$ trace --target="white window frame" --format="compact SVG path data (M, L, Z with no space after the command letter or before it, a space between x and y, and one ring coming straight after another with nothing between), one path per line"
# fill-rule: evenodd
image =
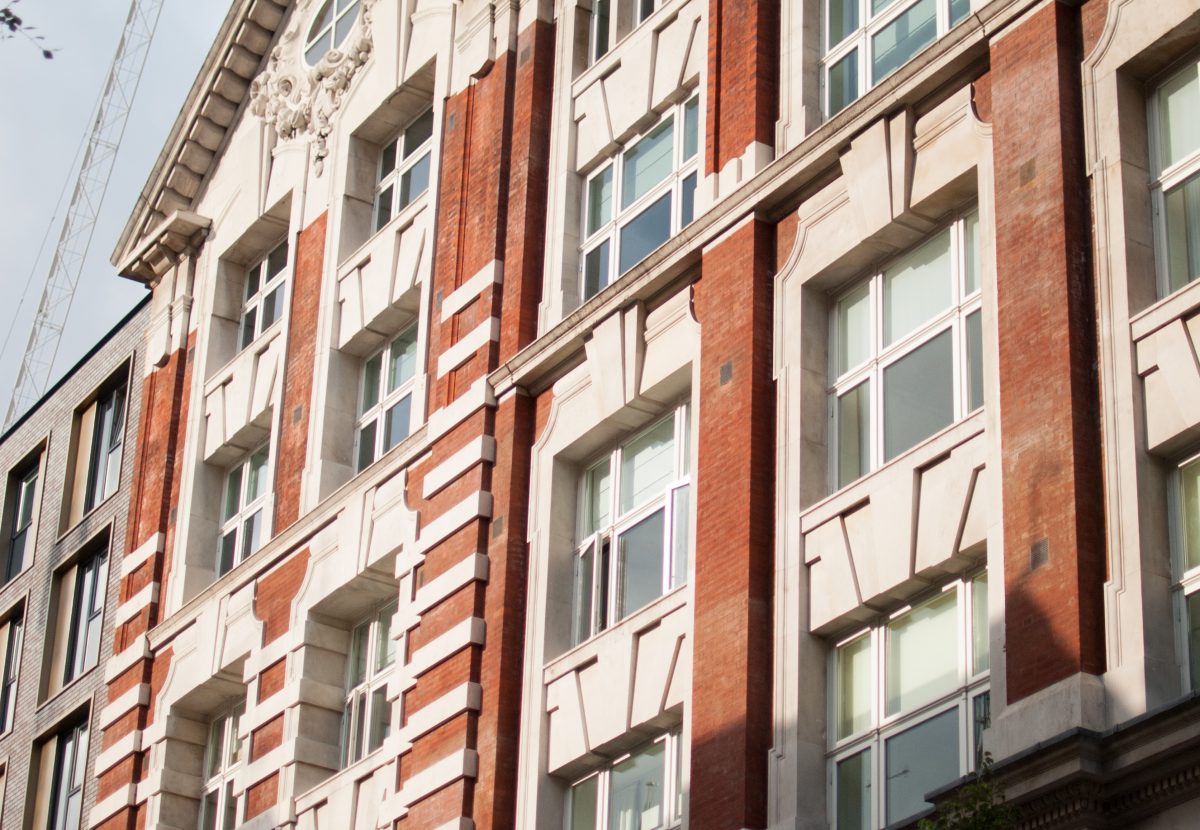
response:
M1180 666L1181 688L1192 693L1200 687L1200 654L1193 654L1189 636L1190 618L1188 600L1193 597L1200 599L1200 562L1192 568L1187 567L1187 545L1186 516L1187 506L1183 497L1183 473L1184 469L1200 462L1200 455L1193 455L1179 462L1172 472L1168 498L1171 568L1173 577L1172 596L1176 634L1177 652L1180 656ZM1198 660L1195 680L1192 671L1192 659ZM1200 523L1200 504L1198 504L1196 520Z
M243 300L238 320L237 339L239 353L250 347L282 320L285 315L288 296L287 285L291 269L291 247L286 236L282 241L272 246L270 252L246 269L243 287ZM275 306L273 319L264 325L262 312L267 300L273 297ZM272 257L282 251L283 263L274 274L270 273Z
M953 416L950 424L956 423L986 405L986 380L984 384L984 401L977 407L970 406L971 382L968 349L967 319L982 311L983 264L980 256L975 259L975 287L968 291L967 224L975 220L976 236L981 233L976 211L972 209L961 214L949 225L930 235L903 255L893 258L833 297L829 311L829 377L834 380L827 391L829 428L828 484L831 493L851 484L895 459L886 460L883 385L885 370L947 331L951 331L953 363L952 382ZM950 232L951 298L947 308L889 345L884 347L884 279L889 267L946 232ZM838 415L838 400L864 382L869 382L870 440L867 469L856 479L841 483L839 474L840 426ZM872 322L870 351L871 357L839 374L839 330L838 311L841 300L855 293L865 282L869 285ZM896 453L898 457L909 451L911 447Z
M34 459L16 470L9 480L11 489L9 511L10 525L9 538L0 585L6 584L20 574L30 562L36 543L36 528L35 523L38 512L40 491L38 486L41 476L41 454L39 453ZM19 563L15 559L14 555L19 549Z
M577 543L573 554L571 584L572 644L578 646L641 609L627 609L620 617L622 572L619 549L620 536L661 510L664 528L660 597L687 583L687 568L691 558L690 512L691 496L690 404L684 402L633 435L602 457L587 465L580 479L577 498ZM673 475L662 491L635 505L624 514L620 514L621 468L624 449L669 419L673 421ZM579 536L589 521L585 518L591 502L591 472L605 464L610 467L608 522L585 535ZM580 578L591 555L591 591L588 598L589 620L585 627L581 614L582 586ZM676 555L677 537L681 532L686 536L682 562Z
M658 743L664 743L664 766L663 821L655 830L682 827L684 809L683 802L686 797L683 757L684 749L681 730L676 729L655 738L615 758L604 766L573 781L568 790L566 808L564 812L564 830L577 830L572 827L573 801L577 787L592 779L597 780L596 804L597 812L592 826L597 830L609 827L609 805L611 798L611 782L614 768L639 753Z
M309 66L316 66L327 53L340 47L349 33L358 17L360 4L359 0L326 0L315 14L309 27L304 47L304 57ZM332 4L334 13L327 23L321 26L321 21L327 10ZM352 17L343 30L340 38L335 34L347 16ZM330 35L328 45L316 51L326 34Z
M86 720L60 730L41 751L46 751L52 748L55 754L53 766L53 778L49 789L49 830L79 830L83 817L82 810L87 767L89 736L88 724Z
M346 664L345 679L346 692L341 726L340 755L343 770L380 750L390 734L393 704L387 697L387 686L395 671L398 653L398 643L392 636L392 618L398 610L398 600L394 599L374 607L370 614L352 627ZM355 653L359 632L363 632L363 677L356 682L353 674ZM383 734L375 736L373 728L380 704L377 699L382 694L384 711ZM386 657L385 661L378 660L382 650Z
M3 664L0 667L0 718L0 734L7 734L12 728L15 722L18 687L20 679L21 657L23 638L23 611L10 617L3 625L7 639Z
M871 14L872 0L857 0L859 27L838 43L831 43L829 6L830 0L820 0L821 59L820 68L822 112L828 120L866 93L891 73L878 78L871 78L871 53L874 37L899 17L919 4L923 0L893 0L877 14ZM856 50L857 91L855 95L838 110L831 110L829 75L830 69ZM970 10L957 21L950 22L950 0L936 0L936 30L934 38L916 54L930 46L970 15Z
M119 489L126 419L128 383L123 380L99 395L95 403L91 442L88 453L88 465L83 510L85 515L103 503Z
M238 775L245 761L246 742L239 736L240 722L245 713L246 705L243 699L216 713L210 722L203 760L203 781L198 819L198 830L232 830L242 818L243 799L235 791ZM232 824L222 821L231 802L233 807Z
M270 537L270 513L268 505L271 488L271 456L269 441L240 459L237 463L228 468L223 476L219 508L222 519L217 540L215 571L218 577L234 569L243 561L253 555ZM253 460L261 455L264 459L259 493L247 502L247 492ZM260 514L258 543L250 549L245 549L247 525L256 514ZM235 535L232 562L222 571L222 562L225 540L231 533ZM228 515L230 485L235 473L239 475L238 486L237 509Z
M415 417L414 409L417 404L415 394L419 373L420 341L417 323L413 322L390 340L386 346L363 362L359 375L359 386L356 406L358 413L355 429L354 459L356 472L361 472L380 459L383 455L410 435ZM395 348L403 342L411 342L413 350L413 369L409 376L401 379L395 389L387 390L389 367L395 356ZM395 407L401 405L405 397L409 398L409 414L403 435L389 445L386 439L387 415ZM364 403L373 361L379 360L375 403L368 407ZM372 453L370 462L365 463L364 442L371 443ZM363 432L373 426L373 435L369 440Z
M1194 53L1188 60L1172 66L1170 70L1161 74L1150 84L1147 99L1149 150L1151 169L1151 179L1150 183L1155 245L1156 278L1159 299L1164 298L1194 281L1192 280L1176 289L1171 289L1168 256L1169 247L1167 234L1166 209L1166 196L1168 192L1182 186L1190 180L1200 176L1200 145L1189 154L1164 168L1164 164L1160 118L1160 92L1166 84L1197 64L1197 57Z
M621 39L629 33L622 34L620 20L632 20L632 31L653 16L655 12L667 4L671 0L592 0L587 45L587 65L591 66L613 50ZM605 20L607 37L601 51L599 36L601 20ZM608 10L605 18L596 13L601 4L605 5Z
M63 669L63 686L93 669L98 664L103 632L103 615L106 604L109 560L109 548L106 544L93 550L78 561L73 573L74 581L70 588L69 600L72 604Z
M436 114L431 105L408 122L400 132L382 147L376 167L376 182L372 218L374 232L378 232L403 213L430 189L432 170L432 150L437 127ZM408 200L401 205L402 184L404 177L424 163L426 169L426 184L421 190L409 193ZM430 118L430 135L411 150L405 145L409 130L426 116ZM390 170L384 170L384 162L390 150L394 160ZM384 221L382 210L386 203L388 214Z
M973 637L974 595L972 590L976 580L986 576L986 571L973 571L962 578L942 587L939 591L890 614L868 628L859 628L836 642L829 652L827 663L828 690L827 715L829 742L827 752L827 781L830 825L837 828L837 771L839 762L870 749L870 788L871 814L868 820L868 827L883 827L886 823L886 748L888 740L949 711L958 709L959 753L959 776L972 772L983 749L976 743L973 717L977 699L990 694L990 666L976 674ZM954 691L889 716L886 712L886 662L885 645L888 625L949 591L956 592L958 678ZM867 728L843 737L838 737L838 649L865 636L870 638L872 675L871 723Z
M585 176L581 193L579 261L577 269L581 298L586 301L620 278L620 252L622 231L665 194L671 194L671 211L670 230L663 244L696 219L695 198L700 177L700 163L703 147L703 113L699 93L692 92L683 102L673 105L650 127L629 141L617 152ZM671 118L673 122L672 172L625 208L621 207L626 155ZM609 216L592 232L588 233L591 186L607 172L612 176ZM587 263L589 254L608 244L608 265L597 290L589 294L587 283ZM694 104L696 114L696 146L694 152L685 158L687 109ZM685 218L683 207L685 192L689 187L692 193L692 216ZM633 262L627 270L631 270L638 264Z

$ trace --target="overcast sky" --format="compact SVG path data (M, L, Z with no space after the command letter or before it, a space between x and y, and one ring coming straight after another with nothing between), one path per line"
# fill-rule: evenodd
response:
M7 342L0 356L0 422L6 412L70 197L63 189L73 185L78 168L71 165L88 130L132 0L20 0L12 8L56 50L53 60L43 60L33 45L18 37L0 41L0 108L0 343ZM230 4L228 0L165 0L157 28L57 356L53 383L146 294L142 286L117 276L110 260L117 240ZM1 9L12 0L0 0Z

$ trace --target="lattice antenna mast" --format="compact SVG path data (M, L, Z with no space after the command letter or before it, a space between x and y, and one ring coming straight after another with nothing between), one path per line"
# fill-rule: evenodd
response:
M5 427L10 425L43 395L47 387L78 282L91 241L98 213L102 204L164 0L133 0L106 80L100 102L33 324L5 420Z

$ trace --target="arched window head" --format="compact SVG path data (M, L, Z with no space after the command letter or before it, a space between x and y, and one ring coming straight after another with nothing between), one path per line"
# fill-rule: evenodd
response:
M332 49L339 47L345 40L358 17L359 0L326 0L315 17L306 39L305 52L306 61L311 65L315 65Z

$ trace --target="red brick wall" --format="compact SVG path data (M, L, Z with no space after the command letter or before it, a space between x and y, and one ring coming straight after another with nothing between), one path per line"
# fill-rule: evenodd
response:
M498 361L505 361L536 337L538 310L542 290L549 167L549 155L554 57L554 26L537 20L518 37L513 118L512 156L507 190L509 195L507 238L505 249L505 281L502 292L503 312L495 311L501 320L501 335Z
M445 297L489 262L504 257L504 233L507 220L507 164L512 113L509 98L513 81L511 52L500 55L485 75L446 102L443 117L443 145L440 174L434 285L435 298ZM493 365L495 346L481 348L476 355L442 378L437 378L437 357L490 316L494 307L490 287L477 301L447 322L441 323L440 298L435 302L429 339L430 409L437 409L455 399Z
M995 162L1000 394L1004 520L1008 700L1012 703L1077 672L1102 673L1105 665L1102 584L1105 576L1104 523L1096 397L1094 302L1091 289L1089 202L1083 161L1078 9L1051 2L991 45L992 118ZM1049 563L1031 571L1031 546L1043 538L1049 541Z
M727 162L742 155L750 144L756 141L774 147L778 107L779 0L710 0L708 30L708 75L705 173L719 172Z
M259 782L248 787L246 793L245 819L249 820L261 814L276 804L278 799L278 793L279 773L274 773Z
M286 659L281 659L260 673L258 685L257 698L260 703L283 689L286 677Z
M317 330L328 216L327 211L298 234L291 291L286 362L274 483L275 503L273 534L277 534L293 523L299 517L301 484L306 461Z
M310 552L307 547L290 556L288 560L257 580L254 604L254 614L263 624L263 647L285 634L289 630L292 603L306 575Z
M771 736L772 686L772 597L774 501L773 484L775 398L771 359L773 227L752 219L703 256L702 278L695 290L695 311L701 327L700 396L696 482L697 530L695 549L692 733L690 812L692 830L736 830L766 827L767 759Z

